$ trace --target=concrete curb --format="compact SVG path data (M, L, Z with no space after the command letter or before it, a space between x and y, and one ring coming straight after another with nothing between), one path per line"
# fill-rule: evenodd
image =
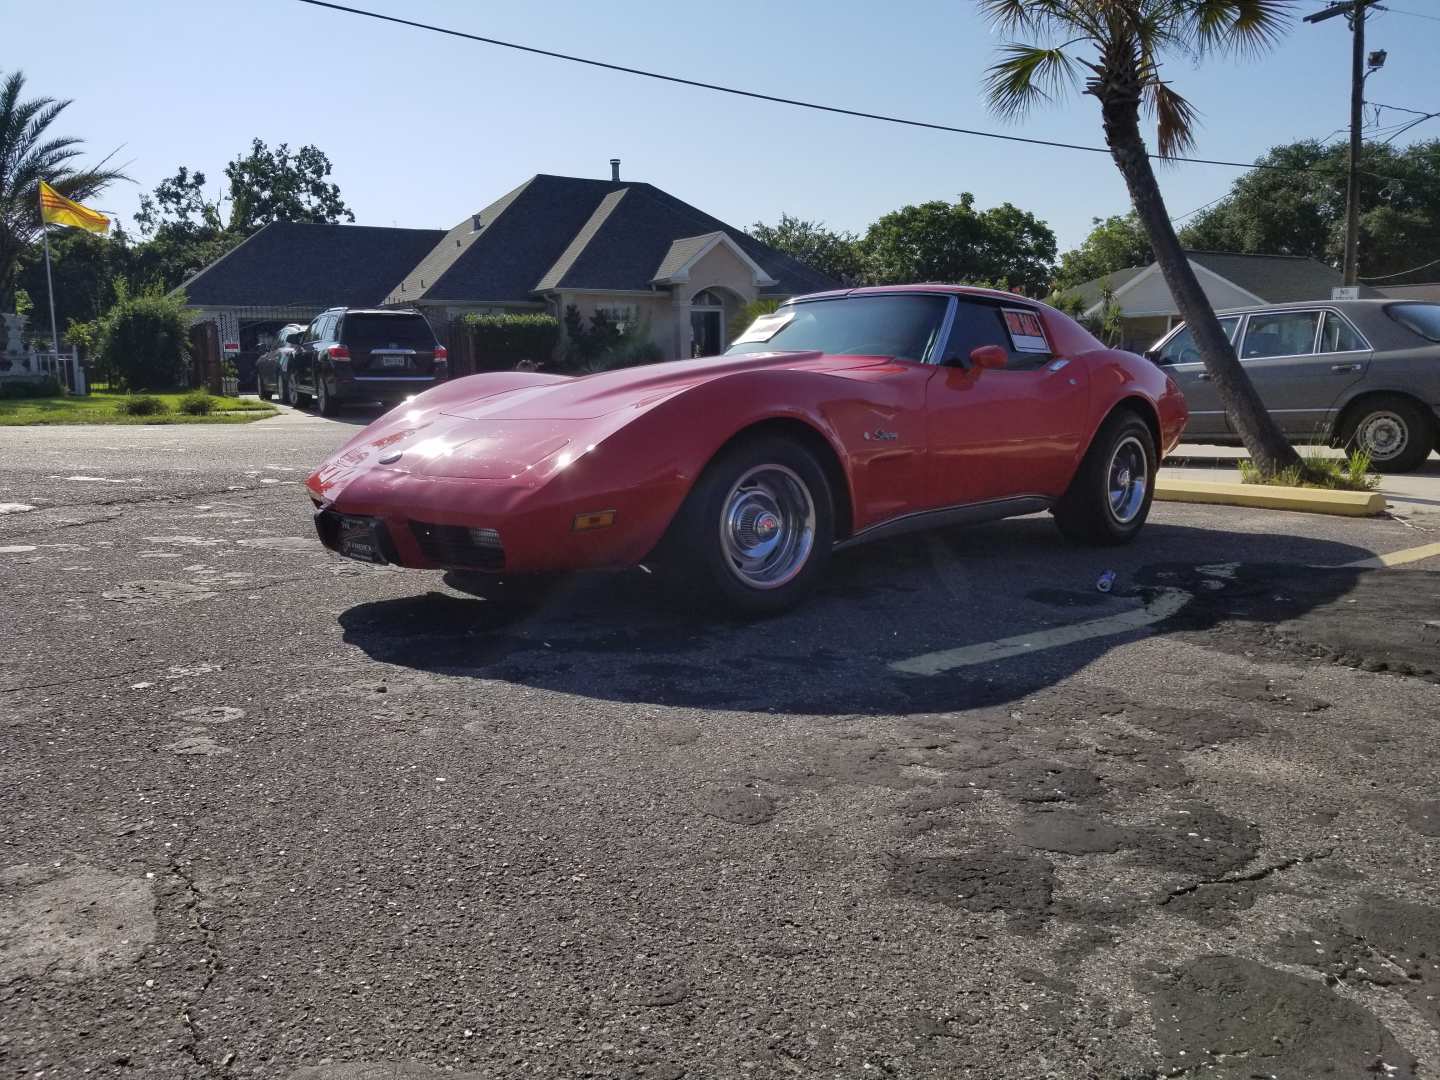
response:
M1155 500L1213 504L1357 517L1374 516L1386 511L1386 497L1380 492L1356 492L1236 483L1191 481L1160 477L1155 484Z

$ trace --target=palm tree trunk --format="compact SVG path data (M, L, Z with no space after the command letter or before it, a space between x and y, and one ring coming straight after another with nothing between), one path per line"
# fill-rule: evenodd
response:
M1266 477L1300 463L1300 458L1266 410L1227 337L1182 248L1167 213L1139 127L1138 95L1132 100L1102 101L1105 133L1114 160L1126 182L1139 220L1147 230L1156 259L1181 316L1191 331L1207 372L1213 381L1228 416L1257 469Z

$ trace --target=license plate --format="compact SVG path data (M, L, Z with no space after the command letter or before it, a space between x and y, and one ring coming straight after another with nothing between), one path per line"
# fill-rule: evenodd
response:
M402 355L385 354L381 358L381 366L389 368L403 367L406 366L406 357Z
M356 560L382 564L386 561L381 551L375 522L371 519L347 517L341 520L339 535L339 546L341 554Z

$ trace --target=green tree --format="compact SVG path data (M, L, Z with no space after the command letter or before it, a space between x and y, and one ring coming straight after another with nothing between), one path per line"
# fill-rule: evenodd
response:
M122 284L116 303L99 322L97 338L99 367L125 391L170 389L182 383L190 354L188 335L189 319L183 296L150 291L133 297Z
M1285 168L1260 168L1237 179L1225 200L1200 212L1180 232L1181 241L1190 248L1308 256L1339 268L1343 263L1345 188L1348 145L1305 140L1273 148L1257 162ZM1364 144L1361 160L1360 212L1360 258L1363 277L1386 277L1432 260L1440 246L1440 139L1399 148L1374 142Z
M865 281L878 284L921 282L996 282L1037 295L1047 290L1057 246L1053 232L1043 221L1009 203L983 211L975 210L973 195L967 192L955 203L936 201L907 206L882 216L869 227L861 244Z
M830 229L821 222L804 220L782 212L780 221L773 226L758 222L750 227L749 232L756 239L847 285L857 284L861 281L862 267L857 235L851 232L840 232Z
M274 221L337 223L342 219L354 222L354 216L341 198L338 186L327 179L331 172L331 162L325 154L313 145L302 146L292 154L283 142L273 152L258 138L253 140L250 153L232 161L225 168L231 205L229 228L247 235Z
M1134 212L1128 214L1092 219L1093 228L1079 247L1062 253L1054 284L1057 290L1065 290L1125 268L1147 264L1153 260L1149 238Z
M104 159L95 167L77 168L83 141L76 137L52 135L48 129L72 102L45 97L22 100L26 77L16 70L0 81L0 310L10 310L22 259L40 238L42 226L38 205L38 183L43 180L67 198L84 201L92 198L114 181L128 178L120 171L106 168Z
M1302 463L1260 400L1219 323L1171 224L1141 127L1142 108L1155 117L1158 154L1162 159L1181 155L1193 145L1198 118L1195 108L1162 77L1162 58L1171 53L1195 59L1216 54L1257 52L1273 46L1289 12L1289 0L977 0L984 14L1002 31L1028 38L1002 45L1001 59L987 71L986 89L992 108L1004 115L1018 117L1034 106L1081 86L1099 101L1105 138L1180 314L1185 319L1226 410L1260 475L1271 476ZM1072 50L1089 46L1087 59Z

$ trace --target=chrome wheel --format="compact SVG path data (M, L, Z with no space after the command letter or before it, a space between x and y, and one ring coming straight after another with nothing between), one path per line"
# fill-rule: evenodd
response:
M746 586L756 589L773 589L784 585L802 571L814 547L816 527L816 507L810 491L798 474L782 464L762 464L749 469L736 481L725 500L720 525L722 549L727 569Z
M1144 447L1135 435L1128 435L1116 444L1107 469L1108 504L1111 515L1120 524L1128 524L1138 516L1145 503L1148 486L1149 461Z
M1388 411L1376 411L1364 416L1357 427L1356 444L1376 461L1388 461L1402 454L1410 441L1409 428L1404 419L1395 413Z

